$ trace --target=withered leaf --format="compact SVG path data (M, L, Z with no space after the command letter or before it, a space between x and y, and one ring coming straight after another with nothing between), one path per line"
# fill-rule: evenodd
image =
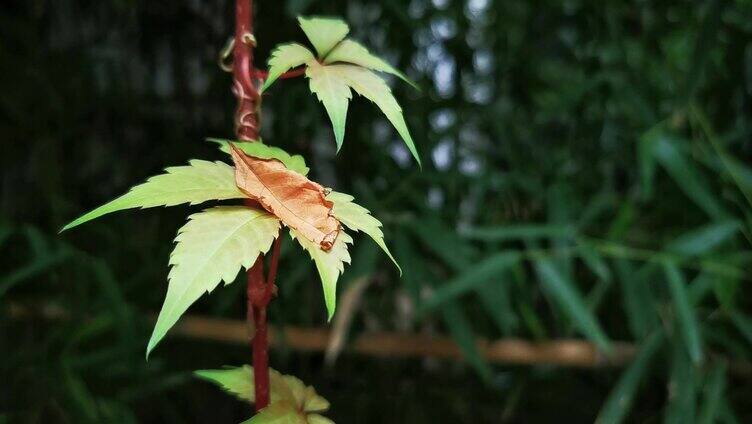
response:
M284 223L311 241L318 244L323 250L330 250L340 230L340 223L332 214L333 202L327 200L325 188L300 174L290 170L281 162L275 159L262 159L247 155L231 143L231 152L235 167L236 184L241 191L251 198L258 201L266 210L275 215Z

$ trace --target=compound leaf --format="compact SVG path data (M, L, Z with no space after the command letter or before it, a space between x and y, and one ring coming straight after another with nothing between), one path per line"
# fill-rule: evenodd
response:
M399 265L386 245L384 239L384 235L381 229L382 223L370 214L370 211L354 202L354 197L348 194L332 191L326 198L334 203L332 212L335 217L346 226L355 231L361 231L370 236L373 240L393 262L399 271L401 276L402 271Z
M183 203L197 204L211 200L221 200L247 197L236 187L233 168L225 163L200 160L191 160L188 166L169 167L165 169L166 173L149 178L145 183L135 186L127 193L83 215L65 226L61 231L64 231L109 213L132 208L144 208L160 206L172 206Z
M336 65L329 65L328 68L337 68L336 73L340 75L351 88L361 95L375 103L393 125L404 141L416 161L421 165L420 158L403 116L401 108L392 94L391 90L384 80L369 70L360 66L341 64Z
M269 73L261 89L262 93L280 76L285 72L295 67L306 64L308 62L315 59L313 55L309 49L297 43L289 43L278 46L272 53L268 63Z
M413 156L420 166L421 162L416 147L405 122L401 108L392 94L390 89L384 80L368 69L356 65L342 64L322 65L315 61L311 61L305 74L310 80L310 89L324 105L332 121L336 141L339 150L343 142L348 103L352 96L351 88L376 104L395 128L402 138Z
M166 297L147 347L147 356L165 334L188 308L193 303L205 292L211 292L223 279L227 285L234 280L241 267L249 268L260 254L268 251L279 230L280 221L264 211L245 207L219 206L191 215L187 224L180 229L176 238L177 245L170 257L171 270L168 277L169 283Z
M298 21L300 26L317 51L319 58L323 58L341 41L346 37L349 32L349 26L343 21L336 18L331 18L313 17L309 18L303 17L298 17Z
M325 302L328 314L328 319L331 319L335 311L336 305L336 287L337 281L340 275L344 270L344 263L350 263L351 259L348 250L347 244L352 242L352 238L343 231L340 231L338 236L334 243L333 247L328 251L322 250L319 245L314 243L303 237L294 229L290 229L291 236L298 241L305 250L307 250L315 264L321 280L324 293Z
M371 54L367 48L357 42L349 39L345 39L338 44L333 50L329 52L324 61L325 65L337 62L344 62L360 66L374 70L391 74L398 77L412 86L417 89L417 84L409 79L401 72L396 69L380 58Z

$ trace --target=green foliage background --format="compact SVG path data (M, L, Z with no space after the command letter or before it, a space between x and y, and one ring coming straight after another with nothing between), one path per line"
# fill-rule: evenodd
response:
M331 417L340 422L590 422L595 421L746 422L752 419L750 364L752 320L748 290L752 232L752 3L743 0L724 2L413 0L326 2L258 2L258 59L264 61L276 43L304 39L293 18L301 13L345 16L355 38L402 69L424 89L419 94L403 84L393 85L425 163L421 173L388 123L362 98L352 103L345 144L338 156L323 108L308 94L305 80L279 81L264 99L264 141L306 156L314 179L353 195L385 223L385 235L404 270L403 280L371 243L360 243L342 286L365 274L375 279L353 328L448 333L463 347L467 362L379 360L345 354L331 371L323 367L321 356L278 349L271 358L274 368L299 376L332 402ZM190 370L249 362L247 349L169 337L147 363L142 354L155 312L164 298L170 242L190 208L121 213L58 237L61 225L170 165L183 165L189 158L225 159L206 136L230 137L233 105L228 76L218 70L215 56L231 31L231 2L76 1L10 0L0 10L0 141L1 145L0 286L0 422L238 422L248 409L190 375ZM611 339L639 344L638 360L625 369L584 370L488 365L472 349L472 336L547 339L584 336L607 349ZM318 279L309 260L286 240L279 280L280 296L270 311L275 323L318 326L326 320ZM192 312L234 318L243 317L243 284L233 284L198 303Z

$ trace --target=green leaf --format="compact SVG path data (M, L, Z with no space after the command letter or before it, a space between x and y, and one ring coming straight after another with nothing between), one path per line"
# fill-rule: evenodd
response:
M340 64L338 65L329 65L328 68L338 68L336 72L340 75L353 90L375 103L393 125L404 141L413 156L419 165L421 165L421 161L415 145L403 116L401 108L392 94L391 90L384 80L369 70L362 67L352 65Z
M630 331L635 338L640 339L647 336L651 331L659 325L659 320L654 303L654 299L649 282L642 273L638 272L635 268L629 261L622 259L616 259L615 266L621 291L621 296Z
M431 309L435 309L444 305L448 302L454 301L457 297L482 285L488 284L495 281L498 276L505 270L517 263L520 259L521 255L517 252L500 252L492 255L478 263L468 267L466 271L461 273L453 279L443 284L436 289L431 297L426 300L419 309L419 313L424 313Z
M241 267L249 268L261 253L268 251L280 228L280 221L272 215L260 210L244 207L219 206L190 216L188 223L179 230L176 239L177 245L170 257L171 268L166 298L147 348L147 356L183 313L205 292L211 292L223 279L227 285L234 280Z
M671 263L666 263L663 268L667 278L668 286L672 299L679 329L682 338L688 350L689 356L695 364L699 363L702 359L702 349L699 332L699 327L696 316L693 312L687 291L687 285L682 275L676 266Z
M557 238L572 237L576 235L576 228L568 225L558 225L540 224L524 225L507 225L487 227L474 227L463 229L461 233L463 237L475 240L499 242L508 240L521 239L550 238Z
M199 160L191 160L189 166L182 166L166 168L166 173L149 178L145 183L135 186L127 193L110 202L87 213L65 226L61 231L64 231L109 213L137 207L144 208L160 206L172 206L183 203L197 204L211 200L221 200L247 197L236 187L233 167L224 163Z
M544 288L560 306L566 315L570 317L583 334L595 343L601 349L606 352L610 352L611 348L609 340L601 328L596 318L588 308L582 296L573 283L561 273L549 259L539 259L534 262L534 266L539 279Z
M443 320L454 340L460 348L464 358L478 373L486 382L490 381L491 375L491 369L488 363L478 347L477 340L470 321L457 303L448 303L442 308Z
M639 352L627 370L623 373L614 389L612 390L601 409L595 422L598 424L617 424L623 421L631 408L635 393L640 382L643 378L653 358L663 343L663 333L656 332L647 338L640 348Z
M348 103L352 97L351 88L377 105L391 123L395 127L419 165L421 164L420 158L403 116L401 108L392 94L390 89L384 80L369 70L360 66L345 64L322 65L315 61L311 61L306 71L306 75L310 80L310 89L324 105L333 125L338 151L343 142Z
M277 46L272 53L268 63L269 73L261 89L262 94L280 75L295 67L306 64L308 62L315 59L313 55L309 49L297 43L289 43Z
M659 162L682 190L695 204L711 217L717 220L727 219L730 215L721 205L718 198L711 190L707 181L699 171L696 166L687 159L678 146L681 140L674 138L664 133L656 142L654 146L654 153Z
M695 370L684 346L679 343L675 343L672 356L670 361L671 367L668 384L668 397L663 422L669 424L678 424L693 423L695 418L696 395Z
M332 214L347 227L355 231L361 231L370 236L373 240L384 252L392 261L399 271L401 276L402 271L399 265L386 245L384 239L384 235L381 229L382 225L380 221L371 215L367 209L353 202L354 197L350 195L333 191L326 198L333 202Z
M720 412L720 406L726 386L726 365L721 362L713 366L709 373L704 392L704 396L701 409L699 415L698 424L711 424L715 422Z
M748 343L752 345L752 318L737 309L733 309L728 311L731 321L743 337Z
M290 229L291 236L300 243L303 248L308 251L315 264L321 280L329 321L332 318L336 308L336 290L337 280L344 270L344 263L350 263L350 256L348 250L347 244L352 242L352 238L341 230L332 248L328 251L321 250L320 246L299 235L295 230Z
M304 175L308 174L309 170L304 159L301 155L291 155L282 149L277 147L271 146L264 144L260 141L250 142L240 142L232 140L213 138L206 139L212 142L219 143L221 151L229 154L230 150L229 143L234 143L236 147L243 151L247 155L263 159L275 159L280 161L289 169Z
M324 60L324 64L330 64L338 62L343 62L361 66L370 69L395 75L415 88L418 88L416 83L412 81L399 71L380 58L371 54L367 48L357 42L349 39L345 39L338 44L333 50L329 52Z
M641 196L643 200L647 200L653 197L656 164L656 160L654 152L655 145L662 134L661 126L657 126L641 135L637 147L638 148L637 155L639 168L639 174L642 188Z
M329 66L324 66L315 61L311 61L308 65L305 76L309 78L309 86L310 90L323 104L332 123L338 152L341 147L344 139L346 118L349 100L353 97L350 88L338 73L340 69Z
M730 239L740 231L741 225L737 220L726 220L698 228L679 237L668 245L667 249L673 252L689 256L698 256L709 252Z
M302 415L297 409L294 404L288 401L281 401L279 402L273 403L260 411L246 422L250 424L306 424L306 421Z
M298 17L298 21L300 26L317 51L319 58L323 58L341 41L346 37L349 32L349 26L343 21L336 18L313 17L309 18L303 17Z

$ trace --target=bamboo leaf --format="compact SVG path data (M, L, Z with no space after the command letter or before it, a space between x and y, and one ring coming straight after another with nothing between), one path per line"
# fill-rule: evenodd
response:
M670 251L689 256L699 256L708 253L730 239L740 231L741 225L737 220L726 220L719 222L710 224L687 233L678 238L669 244L666 248Z
M519 239L554 238L564 238L576 236L576 230L574 227L565 225L542 225L509 225L489 227L476 227L464 229L461 234L469 239L485 241L503 241Z
M87 213L66 225L61 231L64 231L109 213L132 208L146 208L160 206L172 206L183 203L196 204L212 200L221 200L247 197L235 185L233 168L225 163L200 160L191 160L189 166L182 166L166 168L166 173L149 178L145 183L135 186L127 193L110 202Z
M630 262L622 259L617 259L615 264L622 295L623 305L628 322L630 331L635 338L639 339L645 337L655 328L659 325L658 317L655 311L654 301L649 283L644 276L635 269Z
M752 318L740 311L736 309L729 310L729 314L731 321L747 342L752 345Z
M384 235L381 229L382 223L371 215L367 209L355 203L353 196L333 191L326 198L333 202L332 214L347 227L355 231L361 231L370 236L373 240L384 252L392 261L399 271L401 276L402 271L399 265L386 245L384 239Z
M290 233L293 238L298 241L301 245L310 255L315 264L322 283L326 307L328 312L328 319L331 320L335 311L336 305L336 294L337 280L344 270L344 263L350 263L351 259L348 250L347 244L352 243L352 238L343 231L340 232L332 248L328 251L321 250L320 246L299 235L295 230L290 229Z
M345 39L338 44L333 50L329 52L324 60L324 64L330 64L339 62L343 62L361 66L373 70L388 73L398 77L412 86L417 89L416 83L412 81L399 71L380 58L370 53L368 49L359 43L349 39Z
M289 43L277 46L269 58L268 63L269 73L261 89L262 93L270 86L285 72L295 67L303 65L310 61L315 59L313 55L309 49L297 43Z
M652 360L664 341L663 333L656 332L649 336L641 346L639 352L633 361L623 373L617 384L608 396L595 422L598 424L617 424L622 422L632 408L633 399L639 384L644 377Z
M693 312L693 308L690 302L686 282L678 269L674 264L666 263L664 266L668 286L672 299L679 329L682 338L688 351L689 356L695 364L699 363L703 356L698 324L696 315Z
M699 415L698 424L711 424L715 422L720 413L720 406L726 386L726 366L722 363L718 363L710 370L704 392L704 396Z
M520 254L517 252L503 252L494 254L480 262L469 267L465 271L460 273L454 278L450 280L436 289L431 297L424 301L419 310L419 313L426 313L428 310L435 309L455 300L459 296L479 287L493 282L498 275L520 261Z
M717 198L712 192L706 180L693 164L686 159L685 155L677 148L678 140L663 133L657 140L654 146L654 153L658 161L666 170L676 183L692 201L712 218L718 220L728 219L729 213L722 207Z
M582 333L597 345L601 349L610 353L611 346L606 335L601 328L595 316L589 311L583 298L576 288L574 284L561 273L559 271L549 259L539 259L534 262L534 266L539 279L544 289L551 295L553 299L562 309L565 314L572 320Z
M442 309L443 320L453 338L460 348L465 359L479 374L482 378L488 381L491 375L491 370L487 362L478 348L477 341L470 322L457 304L449 303Z
M249 268L261 253L268 251L279 230L280 224L279 220L264 211L245 207L219 206L190 216L188 223L179 230L176 239L177 245L170 257L171 270L169 276L169 283L166 297L147 347L147 356L179 318L204 292L211 292L222 280L227 284L232 283L241 267Z
M298 17L298 21L300 26L317 51L319 58L323 58L339 43L346 37L349 32L349 28L347 24L341 20L336 18L310 17L312 18Z
M684 424L694 422L696 401L695 368L692 364L685 348L682 344L676 343L671 361L671 370L668 385L668 404L665 411L664 423L672 424Z

